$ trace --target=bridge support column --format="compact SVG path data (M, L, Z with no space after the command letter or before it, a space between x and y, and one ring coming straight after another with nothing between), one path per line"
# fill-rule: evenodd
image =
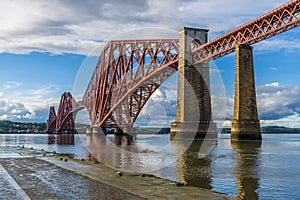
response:
M123 135L124 133L122 129L120 128L114 128L114 134L117 135Z
M179 53L178 76L177 108L176 109L176 121L171 124L170 139L179 138L203 138L207 136L214 138L217 138L217 131L216 124L212 120L210 89L209 64L205 63L193 64L193 60L191 52L192 43L199 45L208 42L207 31L209 30L189 28L183 27L179 33L179 47L180 45Z
M258 117L256 98L255 84L254 73L253 60L253 56L252 47L249 45L241 45L236 47L236 59L235 86L234 109L234 114L232 123L231 134L231 141L240 140L261 140L262 138L260 128L260 123Z
M93 127L92 129L92 133L93 135L106 134L106 128L102 127Z
M92 131L92 128L86 128L86 135L91 135Z

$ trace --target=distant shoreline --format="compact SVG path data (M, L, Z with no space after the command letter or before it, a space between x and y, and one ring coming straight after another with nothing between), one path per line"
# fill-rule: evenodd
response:
M263 126L265 127L261 127L261 133L264 134L300 134L300 128L292 128L281 126ZM222 135L223 134L230 134L231 132L231 127L224 127L226 128L219 129Z
M300 134L300 132L261 132L261 134ZM232 134L229 132L220 132L220 134Z
M49 135L57 135L74 134L80 134L78 133L56 133L38 132L0 132L0 135L15 135L20 134L24 135L28 134L33 134L40 135L38 134ZM272 135L281 134L300 134L300 132L261 132L261 134L274 134ZM137 135L168 135L171 133L161 133L157 132L159 133L137 133ZM218 133L223 135L227 134L232 134L229 132L220 132ZM109 133L106 135L113 135L113 133Z

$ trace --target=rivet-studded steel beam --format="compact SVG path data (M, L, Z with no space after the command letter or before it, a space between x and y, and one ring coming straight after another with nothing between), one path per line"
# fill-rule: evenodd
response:
M225 55L232 53L237 45L246 44L250 45L261 41L279 34L283 32L287 31L300 25L300 0L291 0L279 7L249 22L244 24L229 32L211 41L196 48L192 51L194 63L197 63L212 60Z
M61 132L68 131L66 132L73 131L74 129L74 125L75 117L74 113L73 113L76 106L76 104L75 100L72 96L70 92L65 92L61 97L61 98L57 115L56 127L56 131Z
M131 126L134 122L142 108L155 90L168 78L176 72L178 57L178 40L174 39L164 39L160 40L136 40L110 41L103 50L100 57L86 91L83 99L83 103L89 112L90 122L93 125L109 127L120 127Z

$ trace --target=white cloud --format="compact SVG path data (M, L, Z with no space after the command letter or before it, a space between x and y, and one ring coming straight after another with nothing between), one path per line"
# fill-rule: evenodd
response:
M0 119L4 120L3 119L15 121L31 121L46 122L48 115L50 105L51 106L56 106L57 109L61 97L53 98L50 96L55 96L59 89L54 87L46 86L48 87L41 87L34 90L19 90L15 91L12 87L9 91L10 93L5 94L2 92L0 92ZM10 85L16 85L15 83Z
M105 40L116 34L136 28L151 27L169 28L176 31L183 26L192 26L206 28L210 28L212 37L223 33L283 3L281 0L270 1L264 0L257 4L252 0L248 0L241 2L237 0L223 1L224 0L208 1L195 0L183 1L177 0L155 1L145 0L137 1L105 0L101 1L89 0L83 2L78 0L67 0L63 1L55 0L36 1L26 0L2 0L0 10L1 14L0 19L1 26L0 35L0 52L21 53L29 53L33 51L44 52L50 52L56 54L66 53L87 54L100 41Z
M229 97L226 97L212 96L212 103L213 119L216 121L223 121L227 119L231 119L233 114L233 98Z
M293 114L293 115L283 118L279 120L261 120L261 126L282 126L294 128L299 128L300 126L300 116L297 114Z
M0 119L3 120L11 120L27 118L31 113L30 112L23 104L19 102L6 99L0 98Z
M257 86L257 101L259 117L261 122L261 126L266 126L277 125L291 127L300 127L300 85L282 85L278 82L273 82L275 83L266 84L263 86ZM234 101L234 97L228 97L223 101L219 97L217 98L213 96L212 99L213 113L215 121L219 121L223 122L223 126L231 126L231 122L233 115ZM218 112L223 109L222 107L224 101L226 100L226 112Z
M48 118L49 110L50 106L55 106L56 108L56 113L60 99L58 98L40 98L42 97L32 100L34 101L24 103L24 106L30 111L30 115L27 116L28 120L46 122Z
M300 85L291 86L287 86L281 85L277 82L273 83L264 85L266 86L261 86L257 88L258 108L261 120L276 120L286 118L290 116L296 115L300 115L300 101L299 103L300 95Z
M289 126L291 127L300 126L300 121L292 121L300 119L300 105L299 101L300 97L300 85L290 86L284 86L277 82L266 84L266 85L257 87L257 100L259 116L263 126L268 124ZM176 98L169 99L164 95L167 93L158 89L154 95L145 106L140 115L140 122L155 124L159 125L163 121L166 125L171 123L175 119L176 109ZM224 97L212 96L212 102L213 118L220 125L228 126L231 125L231 120L233 116L234 98L232 97Z
M164 126L169 127L171 123L175 120L176 110L176 97L174 100L174 91L172 91L168 88L163 86L162 87L157 89L152 95L140 113L138 118L136 121L135 125L142 126L155 126L162 127ZM173 95L168 96L168 93Z
M273 82L275 83L265 84L266 87L279 87L279 82Z
M266 40L262 41L259 43L255 44L255 51L273 51L271 52L285 51L289 53L292 52L299 52L300 48L300 40L296 38L292 38L288 39L278 39Z
M9 89L21 86L23 84L21 82L13 81L8 81L3 84L4 88L5 89Z
M99 45L99 42L88 40L82 40L78 41L65 38L60 38L49 36L47 37L38 37L40 38L33 37L31 40L31 37L25 38L17 38L12 41L2 40L0 38L0 53L27 54L33 52L50 52L54 54L72 53L77 54L82 54L80 55L88 54L95 46Z

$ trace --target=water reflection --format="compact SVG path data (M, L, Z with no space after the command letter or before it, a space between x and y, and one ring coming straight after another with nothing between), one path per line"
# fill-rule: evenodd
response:
M126 145L127 141L123 140L120 146L115 145L113 135L109 135L105 137L93 135L92 139L84 134L74 134L74 145L48 145L48 134L0 134L0 146L5 149L6 146L25 146L26 148L43 149L50 152L56 151L57 153L68 154L72 153L76 158L85 159L88 153L82 142L95 147L95 153L98 157L102 156L104 160L111 165L115 164L115 166L122 170L150 173L157 169L161 170L153 172L155 175L172 180L184 180L194 185L201 185L195 177L202 173L205 178L203 179L199 178L204 186L213 187L214 191L220 192L232 195L237 195L237 199L299 199L299 195L300 175L299 171L300 161L300 134L266 134L262 144L253 142L246 144L239 143L230 145L230 135L222 134L218 141L218 145L210 154L206 160L203 156L197 157L197 150L191 150L193 146L198 146L193 144L188 150L195 153L194 157L185 154L179 159L181 149L184 149L185 145L170 143L169 135L139 135L133 141L133 145ZM127 149L135 153L128 153L123 149ZM105 146L100 148L96 152L97 146ZM196 173L191 172L193 167ZM50 135L52 138L57 135ZM184 172L179 172L181 168ZM176 160L181 163L176 163ZM197 161L204 163L197 163Z
M136 137L129 135L106 135L99 133L94 133L85 136L84 143L85 141L85 146L90 154L88 158L89 160L100 162L119 170L131 172L146 173L150 173L157 170L169 165L175 162L178 157L173 150L169 148L169 138L165 137L162 135L140 135Z
M115 145L118 145L119 146L123 144L130 145L134 144L134 137L130 135L114 135L114 141Z
M190 143L183 141L175 141L171 143L177 148L175 149L186 149L186 151L182 153L176 163L178 176L177 180L183 183L204 188L211 189L212 187L211 183L212 183L211 159L209 153L212 147L216 146L216 140L210 139L212 140L202 140L198 139L193 141ZM209 150L205 149L203 153L203 148L208 148ZM207 155L202 155L205 151Z
M134 144L134 140L132 136L122 135L115 135L109 138L104 134L100 133L92 134L86 136L86 146L89 152L87 158L92 161L97 162L101 162L113 167L118 168L122 168L122 166L127 165L129 166L133 164L132 161L132 156L129 152L134 152L135 147L130 145Z
M257 190L260 186L259 183L260 182L259 178L260 166L260 154L261 141L252 141L250 142L234 142L230 144L235 151L235 175L236 179L237 189L236 199L243 200L249 199L253 200L258 199L258 195Z
M49 133L48 138L48 144L52 144L65 145L72 145L76 144L74 142L74 134L59 134L55 135L51 134L51 136Z

